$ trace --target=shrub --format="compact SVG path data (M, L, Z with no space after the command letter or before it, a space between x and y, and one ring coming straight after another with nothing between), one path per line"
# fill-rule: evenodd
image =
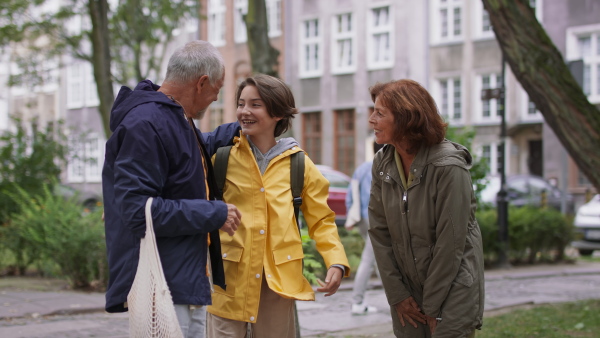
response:
M17 193L13 195L20 211L11 215L11 221L1 229L3 235L1 239L10 251L21 260L21 264L33 264L39 267L56 265L59 275L68 279L72 287L77 288L88 287L95 281L99 280L104 284L107 277L106 266L106 254L103 223L101 219L102 207L91 213L84 212L82 206L74 199L66 200L62 197L52 194L53 188L45 184L42 195L34 196L24 190L19 188Z

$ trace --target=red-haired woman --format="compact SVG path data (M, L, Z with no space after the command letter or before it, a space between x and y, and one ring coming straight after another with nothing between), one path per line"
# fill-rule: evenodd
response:
M472 157L465 147L445 139L446 124L439 114L433 98L421 85L411 80L399 80L375 85L369 89L375 105L369 120L374 129L376 142L385 146L375 157L372 172L373 177L369 208L370 228L369 232L386 295L391 308L395 335L399 337L470 337L481 327L484 301L483 257L481 233L475 217L476 201L469 172Z

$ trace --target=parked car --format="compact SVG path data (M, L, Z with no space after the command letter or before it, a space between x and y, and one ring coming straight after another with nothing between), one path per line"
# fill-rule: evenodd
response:
M324 165L316 165L319 170L330 183L329 190L329 195L327 201L328 206L335 212L335 222L337 226L342 227L344 226L346 219L346 211L345 200L348 188L351 178L347 175L328 166ZM306 226L302 213L300 215L300 222L302 227Z
M563 192L541 177L532 175L513 175L508 177L506 181L507 187L507 194L509 201L509 205L520 207L526 205L540 207L542 203L542 191L546 191L547 205L560 211L563 197L566 199L567 208L567 213L573 213L574 209L573 197L569 194ZM481 202L490 204L496 206L496 198L497 194L500 189L500 176L488 177L488 183L485 188L481 191Z
M574 221L575 231L576 231L575 238L576 240L572 242L572 246L577 249L582 256L588 256L592 255L594 250L600 250L600 194L597 194L588 202L580 207L577 211Z
M83 206L86 211L92 211L102 203L102 197L94 192L88 191L80 191L70 186L63 184L59 184L55 186L55 194L63 197L66 199L70 199L76 197L78 202Z

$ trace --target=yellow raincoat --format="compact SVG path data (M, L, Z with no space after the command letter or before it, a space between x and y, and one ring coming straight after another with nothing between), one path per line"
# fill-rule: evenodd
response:
M224 190L224 200L236 206L242 214L241 224L233 237L224 232L220 232L223 259L226 278L226 291L216 285L212 298L213 305L207 308L210 313L224 318L255 323L258 316L259 299L262 279L265 278L270 288L282 297L300 300L315 300L314 292L310 284L302 275L302 260L304 256L300 237L294 214L290 181L290 155L302 150L297 146L285 151L271 160L262 177L248 141L244 135L236 139L230 153ZM310 237L315 240L317 249L324 259L327 268L336 263L345 266L345 278L350 274L349 264L334 222L335 214L327 205L329 183L319 171L310 159L306 156L304 183L302 194L303 203L301 208L307 224Z

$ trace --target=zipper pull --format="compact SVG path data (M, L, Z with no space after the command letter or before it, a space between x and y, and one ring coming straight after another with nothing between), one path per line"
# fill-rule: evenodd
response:
M405 213L408 212L408 206L407 195L407 191L404 191L402 199L403 201L404 207L404 211Z

